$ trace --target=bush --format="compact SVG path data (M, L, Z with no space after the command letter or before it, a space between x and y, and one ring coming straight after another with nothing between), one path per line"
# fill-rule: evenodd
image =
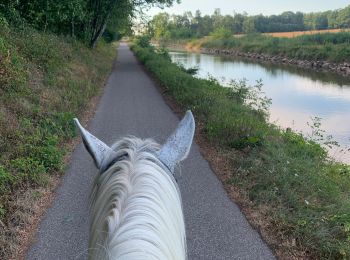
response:
M222 27L220 28L219 28L214 31L210 34L214 39L227 39L231 37L232 37L232 32L229 30L223 27Z
M150 37L145 35L140 36L136 37L134 43L139 46L143 48L147 48L151 47L150 41Z

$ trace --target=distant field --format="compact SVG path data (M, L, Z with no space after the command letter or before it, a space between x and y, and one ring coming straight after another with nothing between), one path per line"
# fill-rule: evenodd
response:
M350 30L350 29L329 29L327 30L317 30L303 31L285 32L267 33L262 33L265 35L270 35L274 37L288 38L292 38L303 35L317 34L322 33L332 33L345 32L349 32Z
M266 33L261 33L264 35L269 35L274 37L285 38L292 38L303 35L308 35L324 33L333 33L346 32L350 32L350 28L348 29L336 29L318 30L300 31L288 32L284 32ZM237 34L233 36L239 38L244 36L247 34Z

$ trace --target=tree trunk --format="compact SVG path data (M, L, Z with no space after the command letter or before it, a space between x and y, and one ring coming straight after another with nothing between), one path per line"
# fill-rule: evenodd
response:
M72 18L71 25L71 35L74 39L75 35L75 29L74 18Z
M112 12L118 0L109 0L103 7L101 0L91 0L90 5L92 9L93 17L91 25L91 39L89 44L91 48L95 48L99 39L100 39L106 29L107 23Z
M103 34L106 28L106 20L103 25L100 28L95 34L92 39L90 43L90 47L93 48L95 48L97 44L98 41Z

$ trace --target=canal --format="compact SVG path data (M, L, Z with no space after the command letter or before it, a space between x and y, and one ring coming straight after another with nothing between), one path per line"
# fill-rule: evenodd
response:
M210 76L215 78L225 85L231 80L238 80L245 79L249 85L255 85L257 80L262 80L263 85L262 90L268 98L272 98L272 103L270 107L270 121L284 128L289 127L298 132L302 132L305 135L311 135L311 129L309 125L315 117L321 118L321 129L325 130L326 135L330 135L340 144L340 148L334 148L330 150L330 155L336 159L345 162L350 163L350 153L340 152L350 148L350 78L346 78L335 74L313 71L286 66L256 63L250 61L213 55L195 53L179 52L170 52L170 56L174 62L182 64L186 68L198 67L197 77L206 78Z

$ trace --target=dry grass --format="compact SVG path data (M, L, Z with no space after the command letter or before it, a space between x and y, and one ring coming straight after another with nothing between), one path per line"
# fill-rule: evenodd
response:
M263 35L267 35L279 38L292 38L304 35L309 35L327 33L333 33L346 32L350 32L350 29L328 29L324 30L314 30L302 31L286 32L282 32L266 33L262 33ZM233 36L237 38L239 38L247 35L245 34L237 34Z
M203 42L197 41L199 42L192 42L194 43L190 42L185 45L185 47L186 51L191 52L200 52L201 48Z
M350 29L329 29L327 30L315 30L303 31L285 32L267 33L262 33L265 35L269 35L274 37L287 38L292 38L303 35L307 35L327 33L334 33L345 32L349 32L350 30Z
M8 256L10 260L15 260L24 259L27 247L33 239L36 228L41 218L46 211L46 209L51 202L53 197L52 194L52 190L56 187L59 182L58 174L50 178L46 187L40 187L21 190L17 191L13 197L12 203L15 210L13 213L13 218L17 221L12 221L3 226L3 228L0 233L0 239L5 240L0 243L8 245L7 252L12 252L12 256Z

